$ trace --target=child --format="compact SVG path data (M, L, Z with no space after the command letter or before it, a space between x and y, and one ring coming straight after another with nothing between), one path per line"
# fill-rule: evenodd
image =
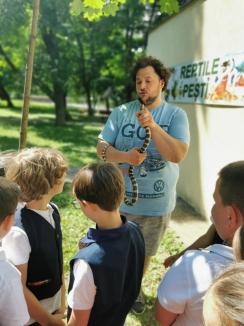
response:
M206 326L239 326L244 325L244 262L243 261L231 265L222 272L215 280L209 289L206 295L204 300L203 311L204 320Z
M21 274L17 269L6 260L6 257L2 247L0 247L0 322L1 326L23 326L29 319L28 311L23 292L23 289L21 281ZM10 231L14 218L14 214L17 204L20 191L18 187L15 183L9 181L2 177L0 177L0 242L3 238Z
M27 204L21 209L16 211L15 221L15 225L3 242L3 245L9 258L22 273L22 281L26 300L31 318L28 325L36 322L42 325L65 325L61 319L66 305L64 304L63 277L62 235L60 225L60 216L57 207L50 202L55 195L62 192L67 169L67 163L62 154L57 150L45 148L33 148L20 151L8 165L6 174L6 178L14 181L20 186L21 192L20 199Z
M90 228L86 236L82 241L83 247L70 263L71 272L70 279L68 299L69 306L72 310L68 325L91 325L122 326L130 309L138 296L142 279L145 250L143 237L136 224L127 221L119 212L119 208L124 196L124 182L122 174L118 168L111 163L94 163L83 168L78 172L73 181L73 191L79 202L83 213L90 219L96 223L96 229Z
M206 326L216 325L217 326L237 326L244 325L244 253L244 225L241 225L235 233L233 241L233 249L237 262L233 264L222 272L215 280L209 289L204 300L203 313Z

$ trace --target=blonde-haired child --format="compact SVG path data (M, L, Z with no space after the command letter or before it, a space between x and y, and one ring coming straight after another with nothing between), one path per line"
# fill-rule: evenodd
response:
M31 318L28 325L65 325L62 320L64 309L63 273L62 236L59 212L57 206L51 203L51 199L57 194L62 192L68 164L62 153L54 149L48 148L36 148L34 147L20 152L14 157L8 165L6 173L6 178L16 182L20 187L21 190L20 199L27 204L16 212L14 226L7 237L3 240L3 245L9 258L22 273L22 281L26 300Z
M204 300L203 313L206 326L239 326L244 325L244 225L241 225L235 233L232 244L235 257L237 262L225 269L215 280L209 289Z
M244 262L240 261L229 266L217 277L205 296L203 308L203 314L206 326L244 326Z

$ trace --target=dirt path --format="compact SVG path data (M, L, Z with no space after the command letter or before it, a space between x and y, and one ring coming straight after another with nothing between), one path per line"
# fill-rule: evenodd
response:
M202 216L183 200L178 197L176 207L172 215L170 226L180 238L185 245L187 246L197 239L201 235L206 231L210 223L208 219L207 219Z

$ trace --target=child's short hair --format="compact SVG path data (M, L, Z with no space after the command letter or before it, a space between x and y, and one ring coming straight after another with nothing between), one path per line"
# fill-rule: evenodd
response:
M21 191L20 200L27 202L40 199L45 194L47 194L52 187L59 182L68 168L68 164L62 153L56 149L46 148L40 148L35 147L23 150L16 155L9 165L6 173L6 177L11 180L16 182L20 187Z
M104 163L93 163L81 168L79 172L75 176L72 184L74 193L79 200L85 200L98 205L102 209L106 211L112 211L118 209L123 199L124 195L124 179L122 173L118 167L111 163Z
M243 217L244 215L244 191L243 187L244 181L244 160L240 160L242 161L237 161L230 163L222 168L219 173L219 191L222 201L224 205L236 206L240 211Z
M8 150L6 151L4 151L0 152L0 176L5 176L8 165L11 160L17 153L16 151Z
M16 209L20 193L20 190L17 184L3 177L0 177L0 223L9 215L10 215L14 214Z

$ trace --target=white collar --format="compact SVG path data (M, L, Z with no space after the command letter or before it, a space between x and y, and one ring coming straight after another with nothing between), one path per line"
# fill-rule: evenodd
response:
M34 211L44 218L48 223L50 223L55 229L55 224L53 216L54 209L53 208L49 203L48 206L46 210L41 210L31 209Z
M231 260L232 262L234 258L233 253L233 249L232 247L221 244L215 244L211 245L205 249L200 249L203 251L207 251L211 253L214 253L221 256L226 257L224 258Z

